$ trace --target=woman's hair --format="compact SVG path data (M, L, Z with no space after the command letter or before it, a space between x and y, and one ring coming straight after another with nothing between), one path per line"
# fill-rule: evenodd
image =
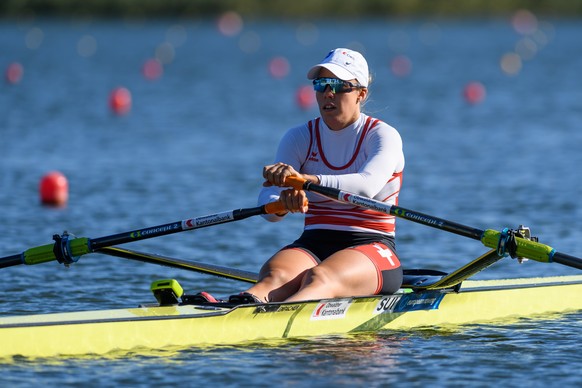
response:
M370 72L369 77L368 86L366 87L367 91L366 97L362 100L360 102L360 111L364 113L364 109L365 105L369 98L371 92L370 89L370 85L371 85L373 81L373 77L371 73Z

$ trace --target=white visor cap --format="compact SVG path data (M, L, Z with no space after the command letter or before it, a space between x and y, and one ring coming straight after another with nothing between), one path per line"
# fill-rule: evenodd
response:
M346 81L355 79L364 87L368 87L369 79L369 73L367 61L365 59L359 52L344 48L338 48L329 52L329 53L321 62L310 69L307 74L307 78L311 80L317 78L320 70L322 67L328 69L340 79Z

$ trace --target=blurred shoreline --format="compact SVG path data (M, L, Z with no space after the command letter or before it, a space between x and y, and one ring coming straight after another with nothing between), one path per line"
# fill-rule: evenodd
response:
M201 19L218 15L231 10L248 19L325 19L348 19L358 21L367 18L381 19L402 18L494 18L505 17L520 9L526 9L540 16L555 18L576 18L582 16L582 0L505 0L501 1L479 0L319 0L306 1L269 0L103 0L5 0L0 3L0 18L68 17L125 18L170 18Z

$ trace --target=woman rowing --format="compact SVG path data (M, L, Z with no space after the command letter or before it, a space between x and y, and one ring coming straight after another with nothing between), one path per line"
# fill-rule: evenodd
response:
M363 195L392 204L397 204L404 165L401 136L394 128L361 112L362 106L367 99L370 80L367 62L359 52L343 48L330 51L323 60L308 71L307 77L313 81L320 117L289 130L280 141L274 164L263 167L264 186L259 196L259 205L274 201L282 201L288 211L282 214L264 216L268 221L281 221L288 212L306 213L304 231L296 241L282 248L264 264L259 273L259 281L242 294L230 296L229 303L255 303L303 300L391 293L399 289L402 281L402 269L395 251L395 217L348 204L336 202L315 194L285 187L285 177L294 176L319 184ZM206 300L212 302L216 300L207 293L200 293ZM308 198L309 206L304 206Z

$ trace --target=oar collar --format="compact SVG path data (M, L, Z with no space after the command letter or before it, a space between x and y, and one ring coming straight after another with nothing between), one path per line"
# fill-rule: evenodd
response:
M53 239L55 242L53 248L53 252L58 262L67 266L77 262L80 256L73 256L69 239L69 235L67 231L64 231L62 235L57 234L53 235ZM75 236L72 237L75 238Z

